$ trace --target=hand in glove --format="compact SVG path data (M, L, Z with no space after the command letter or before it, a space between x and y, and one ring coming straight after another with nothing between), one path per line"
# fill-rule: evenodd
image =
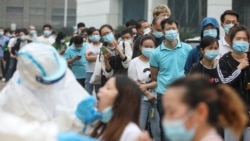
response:
M94 96L90 96L84 99L79 103L75 112L76 116L80 119L83 124L88 124L94 122L96 120L101 118L101 113L97 111L96 107L95 109L96 102L96 98Z
M98 140L90 137L78 135L77 133L71 132L67 132L65 133L60 133L57 137L57 141L100 141Z

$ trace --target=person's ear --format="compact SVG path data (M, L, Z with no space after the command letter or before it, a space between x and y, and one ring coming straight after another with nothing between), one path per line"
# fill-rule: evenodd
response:
M209 109L206 103L202 102L196 107L196 108L193 114L189 120L187 120L186 125L187 128L189 129L195 126L201 125L202 124L206 124L208 122L209 114Z
M224 26L222 22L221 21L221 26L223 29Z
M204 49L205 50L204 48L200 48L200 52L203 54L205 53Z

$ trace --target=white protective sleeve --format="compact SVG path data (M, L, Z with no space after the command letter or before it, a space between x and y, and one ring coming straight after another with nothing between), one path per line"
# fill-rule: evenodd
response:
M28 122L22 119L12 115L6 113L2 111L0 111L1 116L0 117L0 139L3 141L56 141L57 139L57 135L58 131L57 127L53 124L49 123L42 124L38 122Z

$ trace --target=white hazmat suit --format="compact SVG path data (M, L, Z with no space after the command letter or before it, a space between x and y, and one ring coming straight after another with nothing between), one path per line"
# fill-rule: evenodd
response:
M65 131L75 129L76 126L78 131L82 130L82 125L80 121L75 116L74 112L78 103L89 94L79 85L71 71L68 69L67 64L64 58L59 55L53 47L42 44L36 43L31 43L22 48L18 53L18 60L17 69L14 75L1 92L0 95L0 106L2 110L11 114L15 115L28 121L37 121L41 123L48 123L48 122L57 124L59 127L59 131Z

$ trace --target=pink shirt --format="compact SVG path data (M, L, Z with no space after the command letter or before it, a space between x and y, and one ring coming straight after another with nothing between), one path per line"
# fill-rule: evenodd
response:
M200 141L223 141L223 140L220 135L219 136L215 129L211 129Z

